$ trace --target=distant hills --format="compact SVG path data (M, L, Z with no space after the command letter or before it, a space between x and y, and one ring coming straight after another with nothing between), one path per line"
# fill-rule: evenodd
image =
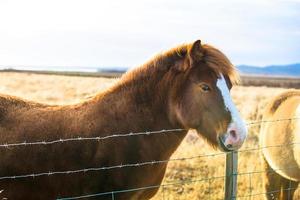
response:
M300 77L300 63L295 63L297 64L283 65L273 65L262 67L253 66L247 65L241 65L237 66L238 70L243 74L255 75L268 76L287 76L296 77L294 76Z
M283 65L273 65L262 67L247 65L238 65L237 67L239 71L241 74L246 75L267 76L291 77L300 77L300 63L295 63L297 64ZM129 69L125 67L108 67L104 68L99 68L96 70L100 73L121 73L125 72Z
M129 69L126 67L88 67L66 66L68 67L60 66L6 66L0 66L0 70L35 71L47 71L52 72L50 71L59 72L82 72L87 73L85 72L92 73L107 73L120 74L125 72ZM268 76L291 77L295 77L300 78L300 63L295 64L283 65L273 65L262 67L247 65L238 65L237 67L241 74L245 75Z

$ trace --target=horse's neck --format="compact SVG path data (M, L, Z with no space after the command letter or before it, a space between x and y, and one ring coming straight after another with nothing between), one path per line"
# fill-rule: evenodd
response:
M128 131L143 131L138 129L151 130L149 129L171 128L171 123L169 123L167 106L165 98L167 94L162 94L161 88L156 88L155 80L145 80L145 78L141 78L142 80L131 79L127 80L123 78L114 86L103 93L98 95L94 100L94 110L98 111L100 123L108 123L109 121L118 123L121 127L117 127L120 129L128 127Z
M168 107L166 99L168 94L161 94L165 91L162 87L160 92L152 81L149 82L151 83L143 82L141 84L128 82L126 83L121 83L104 93L97 96L94 100L94 108L90 110L94 113L94 124L96 124L97 130L94 134L99 134L108 135L118 133L124 133L154 131L182 128L175 124L171 123L168 116ZM151 146L151 149L155 148L162 151L163 157L169 157L172 152L176 149L186 134L186 130L182 133L164 133L146 137L142 137L140 142L147 146L147 145Z

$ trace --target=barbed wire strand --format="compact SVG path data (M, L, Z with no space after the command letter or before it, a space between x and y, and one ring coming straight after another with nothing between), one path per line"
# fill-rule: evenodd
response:
M248 126L257 125L259 125L265 123L270 123L279 122L288 121L299 120L300 118L300 117L296 116L298 117L288 118L277 119L271 120L265 120L255 121L251 121L245 124Z
M104 136L88 137L78 137L68 138L62 139L62 138L55 140L47 141L27 142L27 141L15 143L8 143L0 144L0 148L2 147L6 148L13 147L22 146L43 145L49 145L53 144L69 142L82 141L99 141L113 138L124 137L136 136L147 135L159 134L168 133L180 133L183 131L189 131L186 129L176 128L178 129L172 129L152 131L138 132L134 133L120 134L113 134ZM295 118L278 119L274 120L270 120L256 121L249 122L245 125L250 126L259 125L263 123L270 123L286 121L298 120L300 117L293 117Z
M4 176L0 177L0 180L13 179L27 178L31 178L43 176L57 175L62 174L67 174L84 173L94 171L98 171L115 169L119 168L138 167L140 167L148 165L162 164L164 163L178 161L182 161L194 159L204 157L210 157L220 155L224 155L224 152L220 153L218 153L212 154L192 156L191 157L177 158L162 160L154 161L156 160L150 161L137 163L123 164L111 166L99 167L87 168L75 170L61 171L52 171L39 173L31 174L18 175L10 176Z
M294 190L298 188L287 188L285 189L275 190L267 192L253 193L250 195L250 194L242 196L238 196L232 198L234 199L245 198L256 196L269 194L278 193L282 191L285 191Z
M285 143L276 145L272 145L260 147L245 148L243 149L237 150L238 153L241 153L251 151L257 151L270 148L275 148L288 146L299 145L300 143L300 142L294 142L290 143Z
M295 166L291 167L281 168L266 170L260 170L248 172L242 172L234 173L233 175L241 176L245 175L254 174L259 174L267 172L268 173L277 172L285 170L289 170L293 169L298 168L298 166Z
M85 141L92 140L99 141L109 139L111 138L122 137L138 136L145 135L150 135L164 133L172 133L177 132L179 133L186 130L184 129L167 129L169 130L150 131L141 132L122 134L114 134L105 136L89 137L76 137L72 138L60 139L49 141L45 141L29 142L23 141L25 142L15 143L11 143L1 144L0 147L7 147L5 148L12 147L21 146L40 145L49 145L59 143L69 142L76 141Z
M222 179L226 178L226 176L218 176L214 177L199 179L195 179L180 181L176 181L174 182L157 185L154 185L143 187L129 189L112 191L108 192L98 193L85 195L73 197L69 197L57 198L57 200L66 200L79 199L91 197L102 196L111 194L113 191L115 195L116 194L130 192L138 191L142 190L155 189L162 187L168 187L176 185L187 184L189 184L199 182L207 181L211 180Z

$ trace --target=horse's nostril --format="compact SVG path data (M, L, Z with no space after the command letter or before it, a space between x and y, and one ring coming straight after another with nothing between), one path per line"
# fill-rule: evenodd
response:
M232 137L235 138L237 137L236 132L235 130L230 130L230 132L229 132Z
M227 148L231 149L229 148L232 148L232 146L233 145L229 144L228 143Z

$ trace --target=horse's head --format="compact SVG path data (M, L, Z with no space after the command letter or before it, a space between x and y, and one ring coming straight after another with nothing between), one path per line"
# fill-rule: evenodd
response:
M177 52L182 58L173 66L176 72L174 83L176 89L171 96L173 115L178 122L185 128L192 128L197 130L198 134L206 138L211 145L216 146L223 151L227 151L236 150L241 147L246 137L247 131L245 124L241 118L238 111L233 102L230 95L230 90L237 79L237 75L235 69L225 55L218 50L208 45L201 45L200 39L187 47L185 51L179 50Z

